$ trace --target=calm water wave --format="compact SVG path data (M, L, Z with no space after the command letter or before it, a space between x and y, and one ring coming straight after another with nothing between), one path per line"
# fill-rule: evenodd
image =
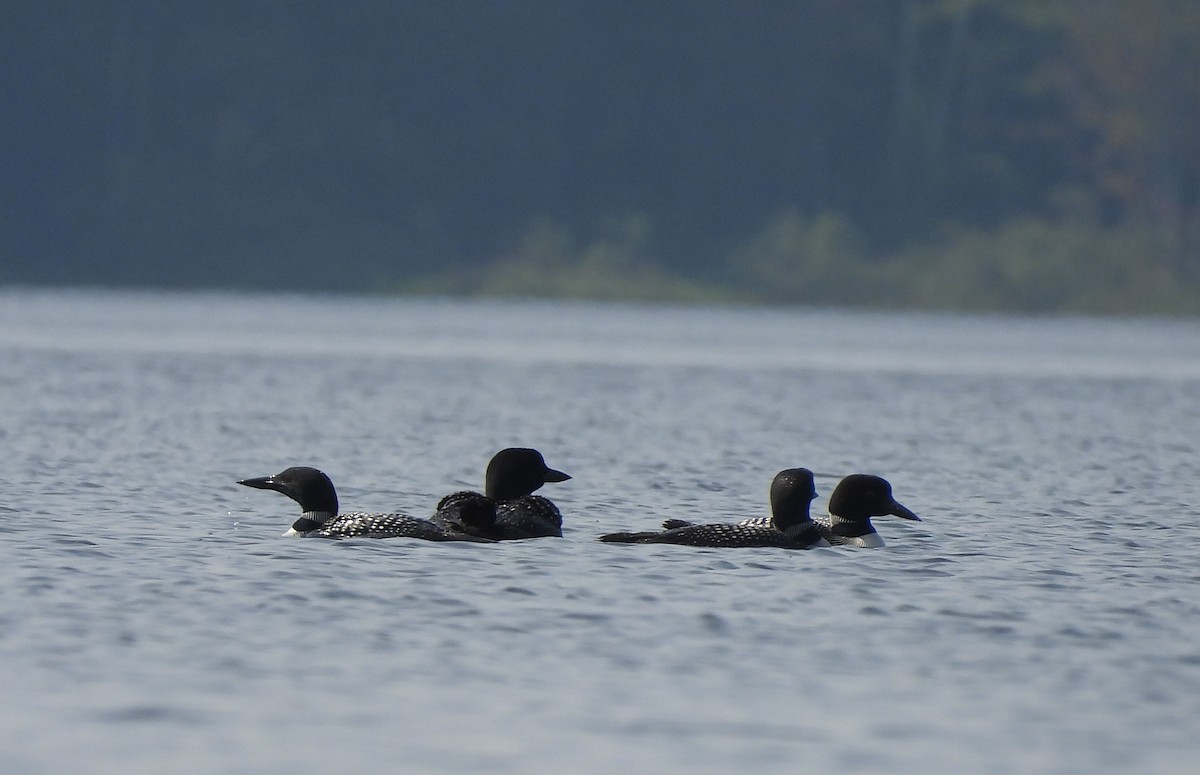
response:
M1200 571L1190 550L1200 538L1200 322L1058 319L251 296L122 294L0 291L1 535L5 605L0 611L0 770L9 773L176 771L283 773L332 771L645 772L1189 772L1200 749ZM346 508L429 512L440 494L479 483L490 452L512 443L536 446L575 480L546 488L565 513L565 538L493 546L279 539L296 511L283 497L236 487L233 480L307 462L331 473ZM715 550L598 544L593 537L608 530L652 527L665 516L727 520L763 513L772 474L798 464L833 476L861 470L884 474L924 523L878 520L887 550ZM819 508L837 479L818 478Z

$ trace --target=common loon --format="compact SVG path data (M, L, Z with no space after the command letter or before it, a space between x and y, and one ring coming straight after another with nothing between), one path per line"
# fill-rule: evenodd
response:
M748 520L735 524L694 524L680 520L666 520L663 532L623 532L600 536L599 541L623 543L662 543L706 547L773 547L800 549L830 545L823 536L820 527L812 521L809 515L810 504L816 494L812 472L803 468L782 470L775 476L770 489L771 517Z
M830 545L841 545L865 548L878 548L886 545L870 521L871 517L893 515L909 520L921 521L919 517L894 499L890 483L881 477L865 474L854 474L843 478L835 488L830 498L828 521L821 520L817 522L824 538ZM738 524L745 526L769 524L767 518L758 517L745 520ZM666 520L663 524L664 528L677 528L691 524L682 520Z
M568 474L549 468L540 452L527 448L506 448L493 455L486 469L484 492L462 491L445 496L437 506L431 522L450 532L458 532L494 540L511 540L541 537L562 537L562 519L558 508L547 498L531 494L546 483L562 482L571 479ZM488 509L488 503L494 510L494 521L474 519L472 514Z
M444 528L427 520L396 513L339 513L336 491L329 477L318 469L307 467L290 467L275 475L241 480L237 484L259 489L273 490L288 496L300 504L302 515L283 536L312 536L328 538L366 537L375 538L408 537L434 541L458 541L491 542L487 539ZM486 525L495 518L495 510L489 503L467 504L460 516L464 524Z

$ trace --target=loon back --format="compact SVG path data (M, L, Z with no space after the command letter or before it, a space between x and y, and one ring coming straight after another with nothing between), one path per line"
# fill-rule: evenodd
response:
M706 524L689 524L659 532L622 532L606 534L598 539L603 542L619 543L670 544L716 548L745 548L768 547L792 549L804 549L827 544L823 540L818 526L810 522L782 532L768 524L748 525L722 523Z
M445 529L495 540L517 540L541 537L562 537L562 518L558 509L550 500L540 496L529 495L507 500L497 501L477 492L463 491L446 496L439 503L431 521ZM485 508L481 504L487 504L491 515L489 520L474 520L464 514L464 508L474 506L481 511Z
M413 538L431 541L464 541L484 543L493 543L488 539L448 530L427 520L397 513L348 513L338 515L308 535L327 538L349 538L353 537L370 538Z
M816 494L811 471L801 468L781 470L773 479L770 494L772 517L737 523L695 524L684 520L670 519L663 522L664 531L658 532L619 532L601 536L599 540L612 543L665 543L704 547L773 547L795 549L826 545L819 528L809 517L810 504Z

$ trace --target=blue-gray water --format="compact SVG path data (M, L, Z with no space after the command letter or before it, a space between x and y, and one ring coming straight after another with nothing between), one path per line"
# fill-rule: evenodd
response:
M1200 456L1200 323L573 305L214 295L142 295L0 291L0 589L0 770L6 773L115 772L715 772L1189 772L1200 751ZM483 466L496 448L533 445L575 479L544 488L564 512L565 538L491 545L281 539L298 508L281 495L238 487L234 480L310 463L332 475L345 509L428 513L442 493L481 483ZM887 549L721 550L598 544L595 535L617 529L650 529L666 516L719 521L762 514L773 473L799 464L824 473L879 472L924 522L876 519ZM819 478L818 513L837 479Z

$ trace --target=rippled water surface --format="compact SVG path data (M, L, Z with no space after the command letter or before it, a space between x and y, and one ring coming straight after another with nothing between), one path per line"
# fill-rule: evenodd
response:
M7 773L114 772L774 772L1001 773L1190 772L1200 751L1200 455L1200 322L1025 319L784 311L285 297L139 295L0 291L0 588L0 771ZM281 539L298 508L280 495L238 487L233 481L307 463L331 474L346 509L429 513L440 494L479 484L490 453L517 444L537 447L575 479L544 489L563 509L566 537L495 545ZM818 512L839 475L861 470L885 475L923 523L878 519L884 550L723 550L597 544L602 531L651 528L666 516L721 521L762 514L773 473L800 464L820 472Z

